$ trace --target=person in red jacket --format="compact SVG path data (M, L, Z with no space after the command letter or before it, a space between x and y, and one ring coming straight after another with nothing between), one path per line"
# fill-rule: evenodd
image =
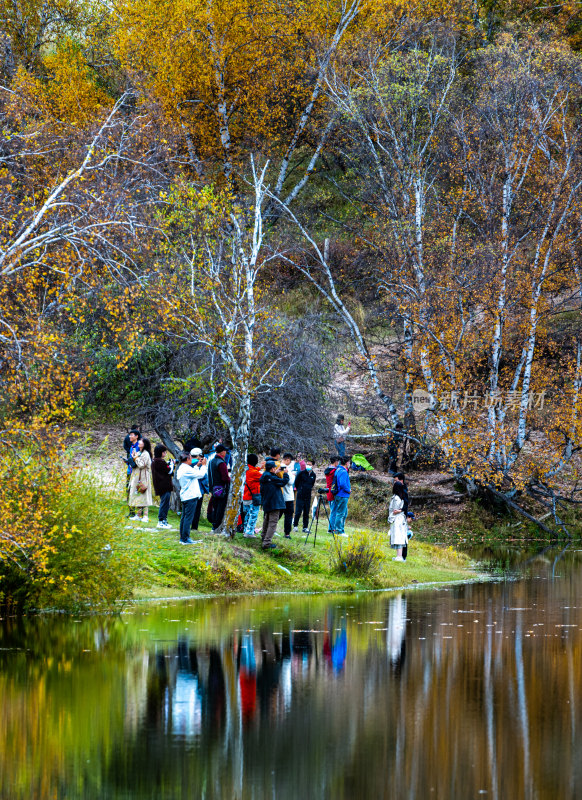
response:
M340 461L339 456L333 455L330 458L329 466L325 469L324 473L326 480L327 492L326 497L330 505L330 520L331 518L331 511L333 502L335 498L331 491L331 487L333 483L334 475ZM329 533L335 533L330 528Z
M255 536L255 527L257 520L260 507L260 480L262 473L258 466L259 460L257 454L249 454L247 457L247 467L243 497L243 505L246 510L244 518L244 528L243 535L251 538Z

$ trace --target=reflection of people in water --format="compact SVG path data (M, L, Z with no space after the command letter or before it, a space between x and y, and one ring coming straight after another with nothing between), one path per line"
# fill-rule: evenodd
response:
M242 636L242 641L240 647L240 665L239 680L241 703L241 713L244 726L248 725L254 715L256 706L257 683L255 653L251 634L247 633Z
M331 653L332 665L335 672L339 672L343 670L347 654L347 635L345 623L343 619L341 630L333 632L336 634L332 641Z
M164 728L172 733L189 738L199 734L203 728L211 732L217 732L223 727L226 711L226 686L220 654L217 648L199 651L190 647L185 639L178 641L176 649L158 651L153 662L154 668L148 675L146 707L146 718L149 725L158 728Z
M200 732L202 712L201 701L201 694L198 677L198 667L196 651L190 648L187 639L182 639L178 641L177 654L177 669L173 691L168 697L169 712L168 716L172 732L183 736L192 737ZM175 665L176 659L169 662Z
M262 654L262 663L257 675L257 692L260 699L261 716L269 716L275 709L275 700L279 684L281 669L280 649L272 631L266 626L262 626L260 632L260 643Z
M406 623L407 603L406 598L401 594L390 599L388 611L387 651L394 674L399 676L405 661L405 641Z
M347 654L347 639L346 622L345 617L342 617L340 630L335 630L333 619L333 611L326 612L325 625L325 631L323 645L323 655L327 664L332 667L334 671L338 673L342 671L344 667Z
M224 721L226 707L225 682L223 669L219 651L215 648L209 648L209 665L207 682L203 705L207 721L211 730L217 731L221 728Z

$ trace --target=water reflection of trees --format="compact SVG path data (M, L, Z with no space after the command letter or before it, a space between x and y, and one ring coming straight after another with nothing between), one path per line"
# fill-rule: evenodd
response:
M582 609L576 608L582 576L577 569L551 582L551 565L536 580L461 587L438 593L413 593L323 604L315 599L307 611L257 615L257 625L232 625L228 634L209 638L196 627L143 648L110 648L118 628L110 630L101 660L71 662L71 645L66 647L68 661L55 655L54 663L19 651L13 672L7 655L0 655L1 723L8 747L0 753L0 797L132 798L341 798L466 798L485 791L489 797L551 798L576 797L582 786L582 750L577 736L581 721ZM15 633L3 643L20 640Z

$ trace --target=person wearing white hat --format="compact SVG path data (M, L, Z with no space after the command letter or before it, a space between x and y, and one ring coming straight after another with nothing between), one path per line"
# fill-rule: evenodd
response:
M183 452L181 456L181 463L176 476L180 486L180 497L182 504L182 513L180 523L180 544L193 544L190 533L197 503L201 496L199 485L199 479L204 477L207 472L206 460L195 458L195 464L191 453Z
M191 530L197 532L199 524L202 509L204 494L208 491L207 482L206 475L198 480L199 487L201 494L197 501L193 516ZM203 457L203 453L202 449L198 447L194 447L190 452L193 463L199 462Z

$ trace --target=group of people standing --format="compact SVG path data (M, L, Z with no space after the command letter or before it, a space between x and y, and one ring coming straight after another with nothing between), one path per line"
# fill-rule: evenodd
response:
M181 500L180 541L184 544L191 544L190 531L198 529L201 514L204 495L211 494L207 515L215 530L222 522L227 502L230 480L229 455L226 447L219 440L213 447L208 457L204 456L201 448L195 447L180 454L178 467L174 459L167 460L168 449L162 444L156 445L152 455L150 440L140 434L138 427L133 427L125 437L124 445L127 455L124 460L127 465L127 496L130 519L148 521L148 509L153 503L153 493L159 497L158 521L157 528L172 530L167 520L172 492L177 491Z
M281 454L279 448L272 448L268 457L259 466L257 454L248 455L242 511L244 534L248 538L256 535L255 529L259 508L263 507L263 523L261 531L262 547L266 549L273 549L277 546L272 541L280 519L284 518L283 533L285 538L290 539L292 532L297 532L302 519L302 533L308 533L312 500L312 494L316 478L314 461L296 458L290 453ZM341 491L340 504L345 504L347 513L347 500L350 490L348 473L344 467L345 479L340 478L340 489L332 494L332 483L340 458L333 457L325 473L328 484L327 495L332 505L332 518L337 491ZM330 532L342 534L345 514L338 516L338 530L333 529L330 523ZM345 460L349 467L349 459Z
M168 450L163 444L157 444L152 455L151 442L135 427L130 430L124 441L127 458L127 494L131 519L148 521L148 507L153 505L153 492L159 497L158 529L173 530L167 520L172 492L178 490L181 503L180 522L180 544L194 544L190 532L198 530L204 495L209 494L207 517L215 531L221 526L227 505L231 482L230 453L220 439L206 457L199 446L180 453L179 464L166 458ZM302 521L302 532L308 534L313 490L316 478L314 461L287 453L281 454L281 449L275 447L261 462L257 454L248 454L238 528L245 537L253 538L260 532L263 550L276 549L273 539L279 522L283 518L283 536L289 540ZM351 457L345 455L345 438L351 426L343 427L343 417L338 417L334 431L343 441L336 440L336 448L344 454L332 455L324 472L326 483L325 498L329 504L329 533L334 536L345 536L345 527L351 490L350 475ZM394 475L394 488L389 511L390 543L397 551L394 561L405 562L409 535L408 518L413 516L408 510L408 495L403 473ZM260 508L263 512L262 529L256 528Z

